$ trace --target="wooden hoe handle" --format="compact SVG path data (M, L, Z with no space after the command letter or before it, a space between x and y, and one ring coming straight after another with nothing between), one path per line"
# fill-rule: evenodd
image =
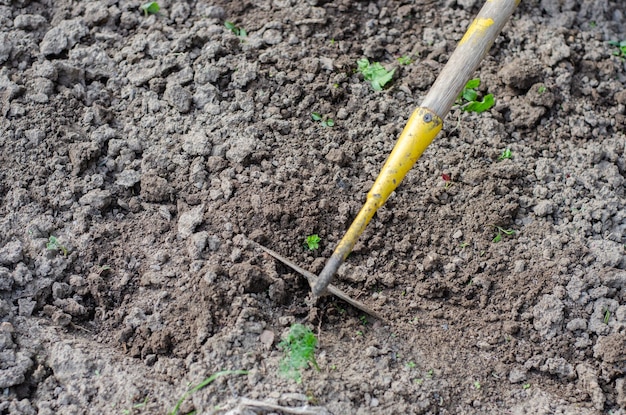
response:
M487 0L477 16L471 24L452 55L428 93L421 106L415 110L406 125L368 195L365 203L344 236L338 244L317 280L312 285L313 296L317 297L323 294L340 266L352 250L358 239L375 213L385 202L389 196L398 186L407 173L442 128L443 120L456 100L459 94L490 48L520 1L521 0Z

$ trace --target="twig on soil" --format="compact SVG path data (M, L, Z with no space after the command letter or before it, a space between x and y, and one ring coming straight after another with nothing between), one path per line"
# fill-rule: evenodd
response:
M273 257L291 268L298 273L304 276L309 282L310 286L314 286L318 278L316 275L298 266L298 265L274 251L253 241L250 241ZM384 321L384 318L376 312L359 301L352 298L347 294L333 285L329 285L327 291L333 295L377 319Z
M265 411L276 411L282 413L300 415L326 415L331 414L325 408L319 407L310 407L306 406L302 407L290 407L282 406L266 402L245 398L241 398L240 402L237 409L246 409L252 407L264 410Z

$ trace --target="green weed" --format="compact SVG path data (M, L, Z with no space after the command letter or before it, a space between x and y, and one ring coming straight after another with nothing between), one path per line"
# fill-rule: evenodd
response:
M312 120L317 121L319 121L323 127L333 127L335 124L333 119L329 117L325 118L319 113L317 112L312 112L311 115Z
M403 56L399 57L398 56L397 61L402 65L408 65L412 63L412 60L410 56L406 55Z
M476 390L480 390L482 386L480 382L478 381L474 381L473 385Z
M214 374L207 378L197 385L188 390L178 401L175 407L168 415L177 415L183 402L190 396L208 385L218 378L223 376L230 375L244 375L249 373L245 370L227 370L225 371L221 371Z
M604 324L608 324L610 320L611 313L607 308L605 311L603 320Z
M245 29L237 26L233 23L229 21L225 21L224 26L234 34L239 37L243 38L247 37L247 33Z
M65 246L61 244L55 236L50 235L49 238L48 242L46 244L46 249L53 251L61 251L65 257L68 253L68 249Z
M531 384L530 383L526 383L522 385L522 389L527 390L531 388Z
M626 58L626 40L621 40L623 41L608 41L609 45L614 46L618 48L619 49L615 51L614 50L613 55L620 57L622 59Z
M510 236L515 234L517 232L513 229L505 229L499 226L496 226L497 235L493 238L492 242L496 243L501 241L504 234L505 235Z
M480 79L476 78L468 81L462 91L457 98L457 103L463 111L481 113L490 109L495 104L495 100L492 94L488 94L483 97L481 101L478 100L478 93L476 90L480 85Z
M306 247L310 250L315 250L319 248L319 244L321 240L321 238L316 234L312 234L314 235L310 235L305 238L305 243Z
M146 397L143 402L139 403L133 404L131 409L126 409L122 410L122 414L127 415L133 414L136 409L141 409L146 407L148 402L149 397Z
M512 151L508 148L506 148L498 158L498 160L512 159Z
M158 3L156 2L150 2L143 4L139 7L144 11L145 16L147 16L151 14L155 14L159 12L160 11L160 7Z
M370 63L367 58L362 58L357 61L357 71L362 74L365 80L371 83L374 90L381 91L385 85L392 80L395 69L388 71L379 63L377 62Z
M320 370L314 355L317 342L317 338L308 327L301 324L293 324L286 338L278 344L285 354L279 365L281 375L287 378L295 380L298 384L302 382L301 370L311 365L318 371Z

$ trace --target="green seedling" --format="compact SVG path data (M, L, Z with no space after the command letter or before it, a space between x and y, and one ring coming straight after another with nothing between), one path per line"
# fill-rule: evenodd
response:
M430 379L433 378L434 374L434 369L431 369L427 372L426 377L426 378Z
M498 160L512 159L512 151L508 148L506 148L498 158Z
M168 415L177 415L183 402L190 396L201 389L205 387L211 383L218 378L223 376L230 375L245 375L249 372L245 370L227 370L218 372L207 378L197 385L189 389L178 401L175 407Z
M473 384L473 385L476 390L480 390L482 386L480 382L479 381L475 381Z
M145 3L140 6L141 10L144 12L145 16L147 16L151 14L155 14L159 12L160 11L160 7L158 3L156 2L147 2L149 3Z
M613 55L620 57L622 59L626 58L626 40L621 40L623 41L608 41L609 45L614 46L618 48L619 49L615 51L614 50Z
M512 229L505 229L501 227L497 226L496 227L497 233L495 237L493 238L492 242L496 243L501 241L502 239L502 235L505 235L509 236L513 235L517 232L516 231Z
M463 242L460 244L460 248L463 249L464 249L469 246L469 242Z
M309 366L314 367L318 372L320 369L314 355L317 342L317 338L308 327L297 323L292 325L287 336L279 345L285 354L280 363L280 373L287 378L295 380L299 385L302 381L302 377L301 370Z
M379 63L377 62L370 63L367 58L362 58L357 61L357 71L362 74L365 80L371 83L374 90L381 91L385 85L389 83L392 80L395 69L388 71Z
M362 336L364 335L363 331L359 330L357 330L356 333L357 336Z
M319 113L317 112L312 112L311 115L312 120L317 121L319 121L323 127L333 127L335 124L333 119L329 117L325 118Z
M457 105L464 111L481 113L490 109L496 103L492 93L485 95L481 101L478 100L478 93L476 90L480 85L480 79L476 78L468 81L457 99Z
M412 361L408 361L410 362L407 362L406 366L411 369L416 367L416 363Z
M398 62L402 65L408 65L412 63L412 60L410 56L406 55L405 55L398 58L397 59Z
M141 409L146 407L148 402L149 397L146 397L143 402L134 404L131 409L126 409L122 410L122 413L125 415L129 415L134 413L135 411L136 410Z
M306 237L305 242L306 247L310 250L312 251L318 249L321 239L317 234L313 234Z
M522 385L522 387L525 391L526 390L530 389L531 385L530 383L526 383Z
M444 174L441 175L441 177L444 182L444 189L449 189L453 184L452 180L450 175L444 173Z
M368 324L367 316L366 315L362 315L359 317L359 321L360 320L362 325L364 325L364 326Z
M418 379L414 379L414 383L418 385L422 385L424 381L424 379L422 378L416 378Z
M610 319L611 313L607 308L605 311L603 320L604 324L608 324Z
M539 94L543 94L547 90L546 86L542 85L538 87L538 92Z
M247 33L245 29L237 26L233 23L229 21L225 21L224 26L234 34L239 37L243 38L247 37Z
M65 257L68 253L68 249L65 246L61 244L55 236L50 235L49 238L48 242L46 244L46 249L53 251L61 251Z

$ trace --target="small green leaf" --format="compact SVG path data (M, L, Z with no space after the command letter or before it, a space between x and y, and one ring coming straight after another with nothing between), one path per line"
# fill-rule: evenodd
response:
M412 59L407 55L405 55L398 58L397 59L398 62L402 65L408 65L412 63Z
M469 102L475 101L478 97L478 93L473 89L464 89L463 93L462 94L463 99L464 99Z
M465 111L472 112L481 113L488 110L494 106L495 102L495 98L494 100L493 94L489 94L484 97L482 101L476 101L470 102L461 108Z
M508 148L506 148L498 158L498 160L511 159L512 157L512 151Z
M496 236L493 238L492 242L496 243L501 241L502 237L502 235L499 231Z
M305 242L306 245L309 250L315 250L319 248L319 244L321 240L321 239L317 234L313 234L306 237Z
M378 91L382 90L384 86L392 80L395 69L388 71L378 62L371 63L365 58L357 60L357 69L363 76L366 81L370 82L374 90Z
M467 82L464 88L467 89L474 89L479 87L481 82L479 78L475 78L477 79L472 79Z
M316 112L312 112L311 115L312 120L317 121L318 121L322 120L322 115L320 113Z
M328 118L327 120L323 122L323 125L327 127L333 127L335 124L333 119L332 118Z
M243 37L242 38L247 36L247 34L246 30L237 26L232 22L228 21L224 21L224 26L234 34L239 37Z
M140 7L144 12L146 16L150 14L155 14L159 12L160 11L160 7L158 3L156 2L149 2L140 6Z

